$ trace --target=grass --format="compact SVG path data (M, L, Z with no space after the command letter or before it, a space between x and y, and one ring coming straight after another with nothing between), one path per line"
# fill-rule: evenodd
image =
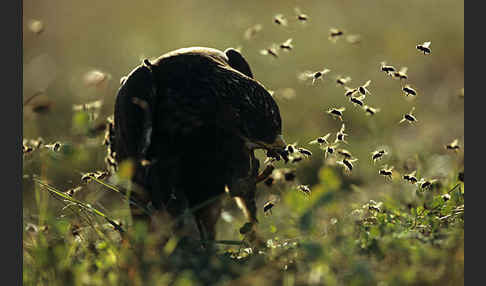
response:
M457 177L464 169L464 2L443 0L439 13L435 4L416 0L399 3L360 1L318 1L298 4L301 11L309 16L308 23L302 25L293 18L295 3L291 1L266 1L259 4L242 2L213 1L211 6L190 0L179 6L171 2L117 5L109 1L97 3L96 9L85 3L58 1L56 8L41 2L23 3L25 24L32 19L44 21L42 34L24 31L24 96L23 132L25 140L42 137L45 144L61 143L60 151L33 147L23 158L23 281L24 285L439 285L464 285L464 182ZM120 78L141 62L142 57L156 57L173 49L195 45L219 48L240 47L256 78L274 93L281 112L285 140L312 151L313 155L293 164L276 163L271 188L262 181L257 189L258 233L267 246L258 250L250 248L240 230L246 221L227 193L222 196L224 209L217 226L217 236L208 249L202 249L189 210L175 222L185 221L188 226L180 231L188 236L172 236L167 226L174 223L160 217L156 225L133 223L129 205L137 205L137 190L126 180L130 175L129 163L118 173L101 180L92 175L86 183L80 179L83 174L105 169L102 125L112 113ZM330 132L331 143L344 122L347 143L339 145L353 154L353 171L347 171L338 162L341 155L328 155L317 145L307 143ZM344 97L345 89L334 81L339 76L352 78L346 85L353 88L372 80L364 104L380 110L371 117ZM292 37L293 50L279 52L278 58L260 54L261 50ZM360 35L360 44L349 44L344 37L334 42L327 39L330 27L342 29L346 35ZM408 67L406 80L395 80L380 70L382 61L397 68ZM300 73L325 69L332 70L313 84L299 80ZM433 180L431 187L423 188L402 178L415 170L417 179ZM332 107L345 107L343 122L325 113ZM261 25L260 31L250 40L244 39L245 30L257 24ZM431 40L432 54L424 55L414 46ZM272 22L275 14L284 14L289 21L285 28ZM398 122L415 106L412 114L418 121L411 124ZM414 97L404 97L402 89L408 83L418 94ZM296 180L286 181L281 174L287 169L295 170ZM90 110L72 110L77 105L98 101ZM459 150L448 150L444 147L457 137ZM373 163L372 152L382 149L387 153ZM393 167L391 177L380 175L379 170ZM275 202L271 212L263 213L267 201ZM298 190L298 185L309 185L310 195ZM85 75L96 74L95 80Z

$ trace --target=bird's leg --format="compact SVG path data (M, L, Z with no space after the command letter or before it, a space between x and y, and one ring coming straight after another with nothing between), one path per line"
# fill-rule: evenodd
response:
M216 236L216 224L219 217L221 213L222 208L221 204L221 200L215 200L215 201L194 213L198 229L199 230L201 239L205 242L203 244L207 249L209 246L209 241L215 240Z

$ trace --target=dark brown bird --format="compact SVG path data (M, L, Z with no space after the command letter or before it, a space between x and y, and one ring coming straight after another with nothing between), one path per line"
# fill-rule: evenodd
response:
M248 63L236 49L228 49L223 52L212 48L192 47L170 52L153 61L146 60L130 73L118 91L115 106L115 140L113 148L118 163L128 159L138 162L145 160L151 164L137 164L133 181L144 189L148 200L155 209L165 210L173 217L180 216L186 208L193 208L224 193L226 189L236 198L251 224L257 222L255 198L256 180L259 164L254 154L254 149L266 149L270 155L286 157L280 113L276 103L264 86L254 79ZM212 240L215 236L215 225L221 210L219 199L193 213L203 240ZM148 103L142 106L134 104L134 100Z

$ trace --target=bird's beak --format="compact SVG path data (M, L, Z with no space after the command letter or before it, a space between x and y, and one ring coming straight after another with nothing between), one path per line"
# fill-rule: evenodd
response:
M282 135L277 135L277 136L273 143L269 144L262 142L253 142L247 141L246 146L250 149L258 149L277 150L281 150L285 149L286 145L285 140L284 140Z
M271 149L284 149L287 145L282 135L281 134L277 136L274 142L269 146L273 148Z

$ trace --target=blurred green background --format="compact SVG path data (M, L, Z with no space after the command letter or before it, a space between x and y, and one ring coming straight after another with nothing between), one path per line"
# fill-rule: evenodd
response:
M35 154L24 160L24 174L37 174L62 190L79 185L80 173L103 169L106 150L101 144L104 134L90 134L82 124L99 124L113 113L114 101L121 77L127 74L145 58L154 58L174 49L193 46L205 46L223 50L229 47L238 47L249 63L256 78L268 89L276 91L275 96L281 112L284 136L288 144L296 142L314 153L312 157L290 167L297 169L299 183L312 185L314 194L320 194L333 190L349 194L314 215L326 220L370 199L385 198L403 203L411 203L416 199L413 185L401 183L397 174L390 183L377 174L383 164L394 167L398 174L418 168L420 177L437 178L446 186L463 167L463 153L447 152L443 146L457 137L464 147L464 98L457 95L464 86L464 1L445 0L439 1L213 1L42 1L24 0L23 5L24 12L23 49L23 96L25 100L39 90L46 90L42 100L51 102L50 111L40 114L32 111L30 105L24 106L23 125L24 139L42 137L48 143L58 140L73 147L65 149L65 159L50 154ZM320 196L307 201L295 191L288 191L289 186L269 188L262 185L258 203L263 235L271 235L281 228L287 230L278 234L287 237L296 237L300 234L288 225ZM342 124L325 113L328 108L345 106L344 118L349 145L342 145L359 159L352 173L347 174L331 160L325 161L323 152L307 143L318 136L339 130ZM343 88L335 83L336 75L349 76L353 79L347 86L356 87L371 79L370 94L365 103L382 110L374 116L369 117L345 98ZM408 66L408 82L418 91L418 96L410 100L402 96L400 82L379 71L382 60L398 68ZM72 105L90 102L99 99L104 100L98 119L90 123L72 110ZM24 218L34 217L39 211L34 203L33 183L24 179ZM315 86L298 81L298 74L307 70L317 71L327 67L332 71ZM278 59L260 54L260 50L283 42L292 37L294 49L288 53L280 52ZM327 38L331 27L342 29L346 35L360 34L360 44L350 44L343 38L334 43ZM82 81L85 74L93 70L99 70L110 76L101 86L88 86ZM219 239L234 239L238 237L238 226L231 227L226 219L219 222ZM272 193L282 199L269 218L264 218L260 208ZM369 154L380 147L386 148L390 154L382 161L373 165ZM414 106L418 122L413 126L397 123ZM88 201L99 201L107 195L92 185L86 195ZM421 54L414 46L431 40L432 55ZM256 24L262 24L262 30L249 40L244 37L245 31ZM32 20L41 20L45 29L38 35L28 28ZM306 24L299 23L295 17L295 6L310 17ZM286 27L276 25L272 18L281 12L289 21ZM295 98L287 99L280 96L286 87L295 90ZM115 203L111 200L101 203L116 217L118 212L109 206ZM240 212L232 212L239 222L243 222Z

